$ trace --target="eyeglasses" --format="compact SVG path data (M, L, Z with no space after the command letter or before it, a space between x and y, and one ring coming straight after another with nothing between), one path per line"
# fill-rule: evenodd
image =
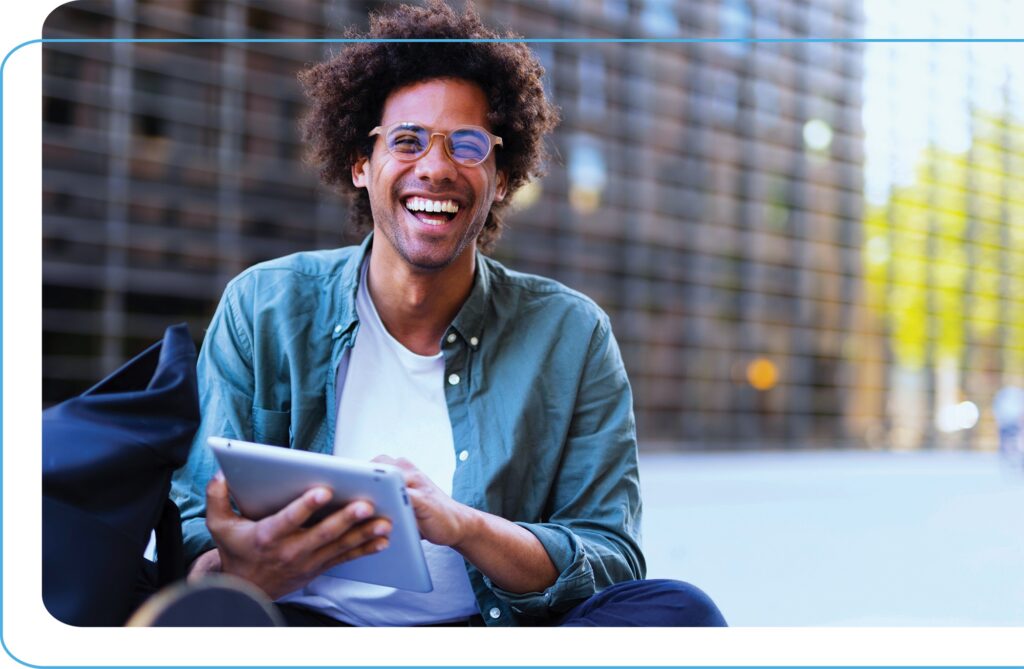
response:
M454 161L465 166L476 166L486 160L495 146L502 146L502 138L498 137L478 126L467 125L454 128L447 133L437 132L413 122L402 121L386 126L379 126L370 131L369 136L382 135L387 149L397 160L409 162L417 160L429 152L434 136L442 136L446 153Z

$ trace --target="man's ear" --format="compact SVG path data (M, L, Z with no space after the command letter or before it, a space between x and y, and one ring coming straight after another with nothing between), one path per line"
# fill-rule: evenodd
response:
M502 202L504 199L507 193L508 180L506 172L500 170L496 172L496 187L495 191L494 202Z
M358 188L366 188L368 184L368 158L364 156L360 156L353 164L351 169L352 173L352 181L354 186Z

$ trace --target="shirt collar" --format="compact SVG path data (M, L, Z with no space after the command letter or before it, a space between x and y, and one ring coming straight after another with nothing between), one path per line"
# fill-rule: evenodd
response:
M468 297L457 314L452 324L452 328L475 348L478 344L482 337L482 332L491 295L492 271L489 265L490 260L477 250L476 255L476 269L472 288Z
M355 305L361 278L361 267L366 260L372 244L372 230L365 238L357 250L355 262L348 262L343 265L340 276L340 283L341 289L344 293L344 299L340 300L338 316L332 335L336 339L351 330L358 322L358 317Z
M491 270L489 266L489 260L477 250L476 255L476 269L471 292L457 314L451 326L461 337L475 347L482 338L482 332L491 290ZM356 262L346 263L341 273L341 284L346 292L346 299L342 300L338 321L333 334L334 339L349 331L359 321L355 306L361 278L361 269L372 247L373 232L370 232L362 242L356 254Z

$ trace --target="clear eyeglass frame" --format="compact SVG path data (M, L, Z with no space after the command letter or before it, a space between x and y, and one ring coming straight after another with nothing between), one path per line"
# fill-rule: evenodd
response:
M476 166L486 161L496 147L504 146L502 138L479 126L471 125L464 125L453 128L446 133L439 132L419 123L408 121L401 121L385 126L378 126L369 131L368 136L380 135L385 140L384 144L389 153L398 160L405 162L412 162L420 159L428 153L433 143L434 137L439 136L443 138L442 144L448 157L455 163L469 167ZM454 133L466 130L477 131L487 138L488 144L487 152L478 160L469 161L458 158L447 140ZM429 134L427 145L418 153L406 153L393 151L387 141L387 136L395 129L402 126L421 128Z

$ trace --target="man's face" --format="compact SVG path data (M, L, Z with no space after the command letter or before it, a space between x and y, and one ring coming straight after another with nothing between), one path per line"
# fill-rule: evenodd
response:
M494 151L479 165L468 167L455 162L447 155L441 136L434 137L428 152L416 161L402 162L390 154L382 137L376 136L372 156L358 160L352 169L354 185L368 190L377 243L385 243L409 265L418 270L440 270L461 258L472 267L476 241L492 205L504 198L506 179L503 173L497 172ZM446 133L457 126L474 125L491 130L487 117L489 108L484 92L475 84L459 79L437 79L417 83L394 90L385 101L380 125L385 127L398 122L412 122L436 132ZM443 203L441 212L426 212L423 200ZM443 211L453 209L452 203L458 208L454 215Z

